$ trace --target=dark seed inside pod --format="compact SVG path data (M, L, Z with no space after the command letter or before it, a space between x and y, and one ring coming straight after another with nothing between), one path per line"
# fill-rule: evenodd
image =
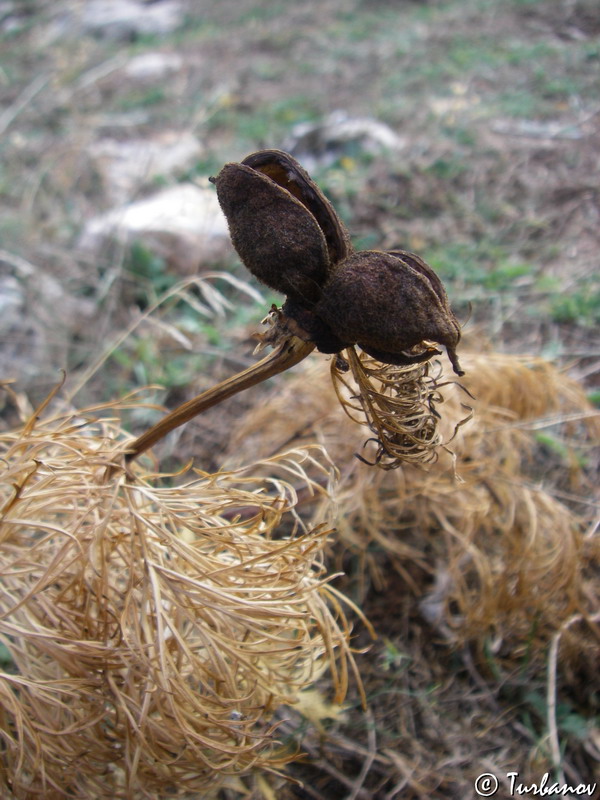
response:
M363 251L352 255L339 265L325 286L321 298L314 311L335 337L347 345L357 344L370 355L385 363L404 364L425 360L436 352L427 342L436 342L445 346L455 371L462 374L455 349L460 339L460 327L450 308L441 282L430 267L417 256L399 251L388 253L376 251Z
M325 237L316 219L303 203L263 173L243 164L232 163L224 166L215 180L219 202L228 221L232 243L247 268L264 284L304 303L310 307L319 299L321 287L326 281L330 265L329 255Z

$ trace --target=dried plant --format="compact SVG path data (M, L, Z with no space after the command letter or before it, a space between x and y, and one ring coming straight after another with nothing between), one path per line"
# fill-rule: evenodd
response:
M228 221L232 242L246 266L262 282L288 296L281 310L274 307L267 319L271 328L260 337L260 347L271 345L275 350L260 362L174 410L129 446L126 460L131 461L176 427L219 402L300 362L315 349L338 356L336 364L343 364L341 352L346 350L366 421L379 442L379 453L373 463L386 469L396 468L404 459L430 461L438 442L435 427L434 397L440 399L427 369L389 369L391 365L406 367L427 362L438 352L431 341L445 345L455 373L463 375L456 352L461 332L439 277L419 256L401 251L353 251L348 233L328 200L303 168L289 154L276 150L264 150L250 155L240 163L227 163L214 179L218 198ZM356 351L355 344L372 359L368 367ZM345 383L338 369L333 378ZM370 380L376 376L384 391Z
M257 768L276 769L295 755L278 747L271 712L329 667L338 702L344 698L353 661L349 644L350 630L322 565L328 527L304 528L294 511L298 496L289 479L321 495L324 489L306 470L327 478L331 468L319 449L291 450L264 463L274 478L258 478L259 466L210 475L187 467L175 476L154 474L136 465L106 481L106 468L119 454L124 438L117 405L48 417L39 410L21 429L0 434L0 639L12 661L0 675L0 780L9 796L23 800L35 797L160 798L216 789L223 778Z
M437 422L439 417L435 405L444 401L434 377L430 377L430 363L402 367L380 363L363 353L357 354L353 347L346 351L348 355L348 362L339 358L331 361L331 374L336 394L342 408L354 422L368 426L373 433L376 451L372 462L360 455L358 457L366 463L388 469L398 468L402 462L425 463L433 461L438 457L438 449L442 441ZM352 384L348 379L348 369L353 379Z
M338 702L346 695L349 668L355 669L349 643L350 629L322 564L329 528L321 524L305 529L295 511L297 486L275 475L281 472L323 498L331 473L309 448L271 455L268 462L212 475L185 467L176 477L149 473L132 462L167 432L228 397L300 362L314 349L336 354L333 371L338 399L352 418L370 427L379 448L372 462L388 470L404 462L433 461L439 441L435 404L442 400L427 363L435 352L431 339L445 345L456 373L461 373L455 350L461 335L440 280L418 256L399 251L354 253L344 226L317 186L291 157L278 151L260 151L238 164L226 165L215 180L236 249L257 278L288 295L282 310L272 309L258 347L273 346L273 352L248 369L190 400L133 442L122 434L117 418L97 420L98 408L46 418L46 402L20 429L0 437L3 468L0 499L0 635L15 668L0 675L3 748L0 766L3 781L15 798L81 796L120 798L159 797L215 788L223 778L256 768L275 769L295 755L277 748L270 713L329 666ZM177 485L161 485L162 478L174 479ZM348 365L354 385L342 371Z
M444 386L445 406L439 432L445 442L452 438L452 453L438 447L439 458L425 471L407 462L395 471L372 470L354 456L362 451L360 436L341 409L325 379L325 365L317 364L288 382L283 390L247 415L233 437L229 464L248 451L274 454L281 445L298 446L317 441L324 445L341 471L336 494L338 531L332 557L341 561L345 549L358 554L371 581L381 589L385 581L377 553L383 553L402 579L388 588L391 610L406 593L438 631L456 647L473 640L483 650L492 641L496 656L513 660L543 656L549 639L572 614L590 614L600 599L596 572L600 563L600 540L594 524L597 512L595 489L575 456L569 462L568 484L555 485L551 475L541 480L537 432L552 430L568 452L569 442L592 458L600 433L599 413L591 408L581 387L542 359L488 354L466 354L464 386L475 399L467 398L474 411L474 421L462 427L458 425L464 416L464 391L454 383ZM579 637L579 666L584 652L589 654L589 666L598 655L600 645L589 642L590 630L579 625L569 635ZM345 405L357 416L364 407L352 387L341 394ZM305 512L314 522L322 512L318 498L306 498ZM390 457L376 442L371 459ZM293 416L282 410L293 406L299 410ZM562 647L562 658L575 650Z

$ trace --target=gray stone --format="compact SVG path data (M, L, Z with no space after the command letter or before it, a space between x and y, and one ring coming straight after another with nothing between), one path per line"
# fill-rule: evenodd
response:
M146 3L135 0L85 0L82 5L81 14L81 23L85 31L101 37L117 40L126 40L142 35L163 35L171 33L184 23L184 5L178 0L160 0L160 2Z
M42 268L6 251L0 250L0 363L2 367L1 379L15 379L20 390L51 385L60 379L59 369L66 368L73 335L82 332L88 324L96 308L92 300L71 295L59 281Z
M106 192L111 201L116 204L121 204L129 200L147 183L158 176L166 178L179 175L192 166L203 153L203 148L199 141L190 132L166 131L152 138L128 140L122 141L110 138L101 139L90 146L89 154L101 178Z
M386 124L372 118L347 116L346 112L338 110L333 112L323 120L317 123L299 123L293 128L290 136L284 143L284 149L294 155L309 172L316 167L327 166L347 154L351 154L357 147L365 153L376 154L387 152L398 152L405 148L406 142Z
M194 184L181 184L164 190L143 200L122 206L89 221L80 236L79 247L85 251L98 253L112 241L124 244L138 241L166 260L172 269L184 275L194 274L201 263L217 259L229 249L228 227L217 200L216 194L211 186L201 187Z
M129 60L124 69L124 73L128 78L142 82L145 81L157 81L181 69L184 62L181 56L175 53L161 52L147 52L138 55Z
M14 325L21 319L25 303L24 295L22 287L19 281L13 275L0 275L0 340L3 340Z

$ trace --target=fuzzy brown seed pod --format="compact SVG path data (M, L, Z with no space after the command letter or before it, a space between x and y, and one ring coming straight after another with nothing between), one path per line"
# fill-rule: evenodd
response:
M287 153L277 150L264 150L251 154L241 162L266 175L277 184L288 191L308 209L315 218L326 240L330 263L334 265L346 258L353 248L350 243L350 236L331 204L317 185L297 161Z
M426 360L437 351L424 342L431 341L445 345L456 373L461 374L455 349L460 339L460 327L450 308L442 283L429 266L416 255L399 251L385 252L363 251L351 255L337 268L324 288L321 298L314 312L329 328L336 338L348 345L357 344L371 356L382 362L402 365ZM408 352L419 346L419 352Z
M226 164L215 179L218 199L228 221L232 242L245 265L260 281L309 307L317 301L332 264L344 258L349 249L348 236L328 201L300 165L288 154L273 149L249 155L242 163Z
M460 326L451 310L442 282L430 267L417 255L400 251L381 252L375 251L354 252L346 230L332 206L302 167L289 154L276 150L265 150L250 155L240 163L227 163L215 180L219 201L228 221L233 244L245 265L263 283L285 294L284 314L292 321L295 335L314 344L323 353L336 353L357 343L365 352L383 363L405 365L425 361L438 352L429 342L445 345L456 374L462 374L455 349L460 339Z
M436 445L436 427L422 421L436 418L425 362L440 351L433 346L434 341L445 345L456 374L463 375L455 351L461 332L439 277L416 255L400 251L355 253L346 230L329 202L304 170L291 156L279 150L265 150L249 155L240 163L228 163L211 182L216 184L218 199L227 218L233 244L249 270L262 282L288 296L280 312L274 305L269 316L273 328L261 337L259 348L269 344L276 349L263 360L184 403L138 437L128 448L123 462L126 466L172 430L217 403L284 370L306 357L315 347L324 353L338 354L332 362L336 377L351 369L359 390L356 398L379 447L375 462L386 469L397 467L407 456L427 459ZM401 397L410 396L409 431L401 423L408 407ZM123 464L111 464L105 476L108 481ZM374 376L384 389L381 392L370 378ZM377 363L373 366L364 366L369 357ZM364 352L360 356L353 347L358 344ZM401 388L408 384L412 388L407 392ZM337 394L345 405L342 392Z

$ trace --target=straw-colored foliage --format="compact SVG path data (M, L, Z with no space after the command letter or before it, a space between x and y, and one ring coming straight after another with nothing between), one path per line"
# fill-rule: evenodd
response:
M435 407L440 414L440 433L447 446L440 449L437 461L425 469L407 464L394 471L383 471L365 465L355 454L374 460L364 429L352 424L342 410L327 374L328 363L314 363L243 421L233 440L231 464L246 451L263 455L276 452L281 447L316 441L324 444L342 474L337 493L336 546L332 556L341 562L347 549L359 555L372 580L382 588L380 553L384 553L402 579L388 586L391 614L403 596L411 603L418 601L424 617L449 641L459 645L470 639L483 648L491 647L495 656L516 659L542 654L550 636L575 613L592 613L599 605L600 538L592 523L598 508L578 458L593 458L593 445L599 441L600 420L579 386L542 359L484 353L461 356L466 373L458 385L450 375L438 378L437 387L446 400ZM580 639L577 655L599 656L599 640L592 634L592 650L586 645L591 630L585 625L574 626ZM555 475L552 471L552 452L539 443L539 433L552 437L562 454ZM304 511L315 521L322 512L318 498L309 498ZM570 464L565 484L564 458ZM461 425L472 409L473 419Z
M351 658L346 622L324 572L322 555L329 530L321 526L307 531L295 514L296 494L289 479L311 492L324 492L304 471L328 479L328 462L318 450L299 450L271 459L267 468L281 477L255 478L253 468L210 475L187 468L173 480L135 464L126 475L120 470L107 480L106 469L124 443L117 407L49 417L45 413L12 432L0 434L0 641L5 648L0 684L0 776L2 798L160 798L217 788L222 777L243 773L253 767L277 768L294 754L281 752L271 720L272 711L330 667L338 700L345 695Z

